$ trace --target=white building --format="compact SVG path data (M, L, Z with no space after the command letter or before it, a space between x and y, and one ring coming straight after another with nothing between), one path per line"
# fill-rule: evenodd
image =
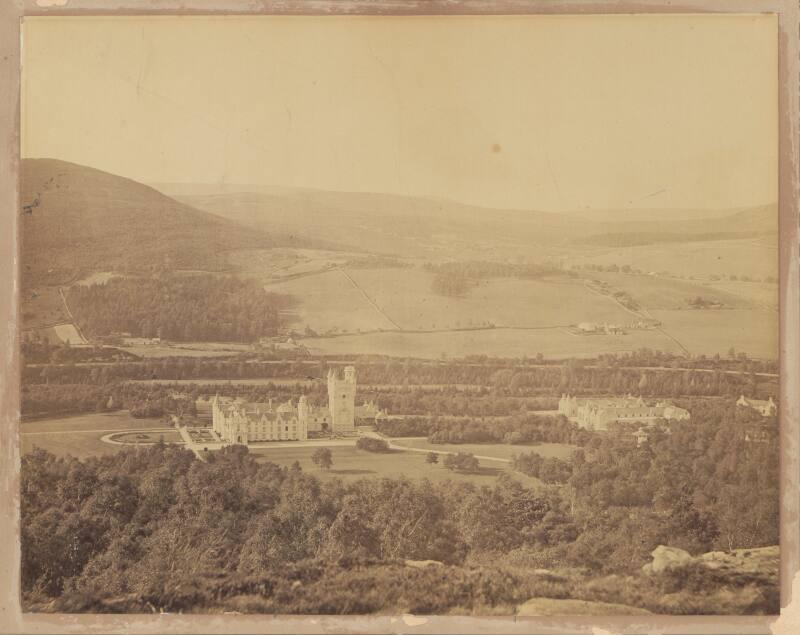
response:
M777 414L777 406L771 397L767 400L748 399L742 394L735 404L741 407L749 407L759 412L763 417L774 416Z
M603 398L578 398L567 395L562 395L558 409L559 413L576 422L580 427L595 430L607 430L610 423L618 421L631 421L651 423L658 419L675 420L690 420L690 414L687 410L677 407L670 403L662 401L658 402L654 405L648 405L641 397Z
M248 402L241 399L231 399L216 397L212 400L212 428L224 442L235 444L245 444L264 441L297 440L306 440L309 433L329 433L340 436L351 436L356 434L355 424L356 412L355 402L356 382L355 367L347 366L342 375L331 369L328 375L328 408L311 406L305 396L300 397L296 408L290 400L274 408L271 399L268 403Z

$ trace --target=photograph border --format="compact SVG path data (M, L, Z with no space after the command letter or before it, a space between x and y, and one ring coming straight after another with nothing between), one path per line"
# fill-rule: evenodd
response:
M800 276L798 138L800 0L638 0L573 1L545 0L262 0L1 0L0 5L0 135L3 147L0 163L0 323L3 327L0 347L0 505L0 633L456 633L625 634L660 633L666 635L800 633L800 392ZM22 614L20 606L19 505L19 430L20 386L18 273L19 269L20 66L21 22L26 16L257 15L420 15L523 15L570 14L691 14L772 13L778 18L779 82L780 351L781 607L780 616L531 617L391 616L139 615Z

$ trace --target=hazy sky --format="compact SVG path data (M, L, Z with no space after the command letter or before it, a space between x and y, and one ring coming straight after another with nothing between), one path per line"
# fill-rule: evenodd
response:
M737 207L777 200L777 23L771 16L541 16L537 17L374 18L370 17L124 18L25 18L23 51L23 157L60 157L146 182L251 183L436 196L485 205L556 210L653 207Z

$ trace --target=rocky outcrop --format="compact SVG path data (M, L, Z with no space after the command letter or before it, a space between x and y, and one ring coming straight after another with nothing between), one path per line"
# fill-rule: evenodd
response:
M777 582L780 555L778 546L734 550L730 552L714 551L694 557L685 550L660 544L652 553L653 560L641 568L645 574L652 575L693 565L697 565L725 576L733 582L755 579L771 582Z
M685 550L674 547L659 545L651 554L653 561L647 564L642 568L644 573L648 574L660 573L669 569L673 569L688 564L692 559L691 554Z

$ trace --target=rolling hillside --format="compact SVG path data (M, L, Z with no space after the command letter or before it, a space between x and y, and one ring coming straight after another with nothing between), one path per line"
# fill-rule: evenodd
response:
M540 255L553 256L565 250L698 241L743 239L777 235L777 208L773 205L734 210L637 210L591 214L552 213L535 210L489 209L446 200L387 194L324 191L308 189L253 186L190 186L178 184L163 184L156 187L178 200L258 229L268 226L286 233L303 231L316 238L375 252L417 257L477 255L530 255L528 248L532 245L538 246Z
M263 229L258 231L242 227L230 220L190 207L135 181L84 166L53 159L24 159L21 166L22 248L23 282L28 285L62 284L80 275L96 271L137 271L159 266L177 269L221 270L227 267L223 252L233 249L271 247L278 241Z

